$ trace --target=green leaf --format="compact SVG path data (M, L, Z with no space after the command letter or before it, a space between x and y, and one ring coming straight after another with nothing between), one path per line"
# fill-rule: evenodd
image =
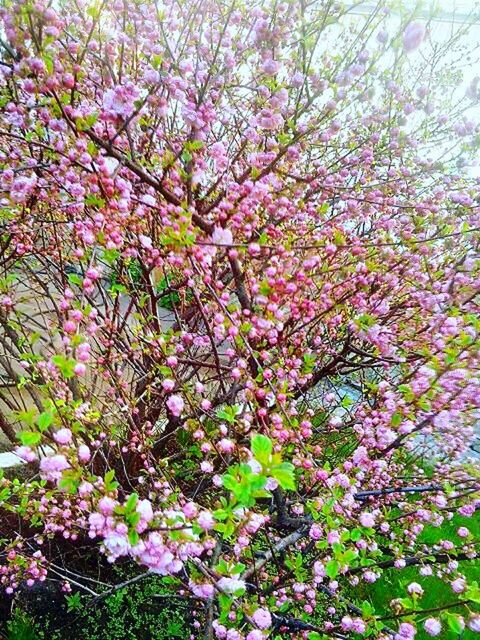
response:
M25 423L29 426L33 427L35 422L36 412L35 408L34 408L27 411L22 411L15 414L19 420Z
M47 53L45 53L43 57L43 60L45 64L47 72L50 76L53 72L54 66L53 56Z
M328 562L327 563L325 568L327 576L331 579L335 579L339 572L340 566L339 562L333 559Z
M133 546L139 543L140 537L137 531L133 530L130 530L128 534L128 538L131 545Z
M263 465L267 465L269 463L273 448L272 442L269 438L261 434L257 434L252 437L251 444L251 449L255 459Z
M247 566L242 563L237 563L230 572L234 575L241 574L245 569L246 567Z
M264 232L259 236L258 240L258 244L261 246L263 246L267 244L269 240L269 237L267 233L265 232Z
M229 490L233 490L237 487L238 483L235 477L229 474L227 474L222 477L224 487Z
M23 445L28 447L37 445L41 440L41 434L37 432L28 431L18 432L17 436L20 441Z
M105 474L104 479L104 485L106 492L111 491L117 488L118 487L118 483L114 480L115 475L115 471L114 470L110 470Z
M67 604L67 611L70 612L80 609L82 605L81 598L81 593L77 592L69 596L66 596Z
M186 148L190 150L196 151L202 149L204 145L205 144L201 141L199 140L196 140L189 142L186 144Z
M237 415L241 412L241 408L236 405L231 406L226 406L218 409L216 413L219 418L231 424L233 424Z
M52 413L47 411L40 414L37 421L38 426L41 432L45 432L52 423L54 417Z
M295 490L296 485L295 484L294 465L288 462L283 462L276 466L271 469L271 473L272 477L276 479L280 485L282 489L289 490Z
M363 601L361 606L362 612L363 617L369 617L375 614L375 610L371 603L366 600L364 601Z
M112 284L109 290L110 293L114 295L117 294L124 294L128 293L128 290L126 286L118 283L114 283L116 284Z
M138 494L134 493L129 496L124 506L125 508L125 512L128 513L135 511L136 506L138 502Z
M351 549L347 549L343 555L342 553L342 559L344 563L349 564L354 560L355 560L358 554L357 550Z
M67 278L70 284L75 285L82 285L82 279L78 274L72 273L67 274Z
M78 476L78 472L73 470L69 471L68 470L63 472L63 476L60 480L58 484L59 488L65 491L70 494L75 494L80 484L80 480Z
M59 354L52 357L52 361L57 367L65 378L70 378L74 376L74 369L76 362L74 359L68 358Z
M453 614L448 614L448 619L447 617L448 624L450 628L453 632L457 634L461 634L463 632L464 628L464 624L462 624L461 617L457 615Z
M393 427L396 427L400 425L403 419L403 417L401 413L397 412L393 414L391 419L391 423Z
M362 531L360 529L356 528L351 531L351 539L353 542L357 542L361 539L362 535Z

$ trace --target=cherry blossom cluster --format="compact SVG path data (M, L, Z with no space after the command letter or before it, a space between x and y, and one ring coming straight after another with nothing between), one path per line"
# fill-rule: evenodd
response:
M117 1L66 0L58 5L21 0L3 5L0 71L0 365L9 393L0 388L0 429L30 473L28 481L0 480L0 512L21 518L27 533L19 540L7 517L0 550L1 583L8 592L58 571L44 541L101 554L107 564L128 560L146 574L158 573L175 593L191 598L195 632L210 640L265 640L269 638L375 637L410 640L422 633L440 637L445 629L479 631L480 590L466 570L478 557L480 482L471 456L479 419L480 180L474 177L480 131L474 113L480 98L477 79L462 77L466 24L452 29L440 48L430 16L378 5L368 16L353 15L343 3L323 2ZM386 594L383 610L362 604L369 585L413 567L417 573L401 594ZM442 582L455 603L431 612L422 603L427 579Z

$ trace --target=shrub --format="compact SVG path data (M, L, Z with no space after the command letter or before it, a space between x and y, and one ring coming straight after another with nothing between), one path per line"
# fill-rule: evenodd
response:
M3 517L0 583L8 596L24 585L59 580L64 590L107 602L112 629L135 624L121 617L134 606L110 573L99 584L89 556L93 547L111 563L124 560L168 579L168 593L183 598L193 622L191 637L242 639L366 636L411 640L420 627L433 636L445 628L478 630L479 585L461 569L477 556L478 469L469 459L479 407L479 184L468 167L478 156L478 127L468 111L479 101L478 78L462 86L462 69L475 58L464 46L468 25L455 23L440 43L432 13L378 5L361 18L336 1L135 1L4 1L0 88L1 202L0 361L8 387L1 390L0 428L32 470L30 480L2 479L0 501ZM455 607L422 608L422 579L383 607L364 601L365 588L387 572L414 566L424 578L433 570L451 592ZM461 516L473 523L440 540L422 539L422 532ZM394 614L383 620L385 606Z

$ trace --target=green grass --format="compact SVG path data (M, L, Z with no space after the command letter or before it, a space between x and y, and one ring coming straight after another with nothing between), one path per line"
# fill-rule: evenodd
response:
M408 567L400 570L396 569L387 570L377 582L371 585L365 586L365 597L374 606L377 615L386 616L394 615L389 604L392 599L408 597L407 587L412 581L420 584L424 590L424 594L418 602L417 609L431 609L455 603L462 599L461 594L455 594L447 583L435 576L436 571L445 565L432 566L434 575L425 577L420 574L418 566ZM471 518L456 516L449 522L444 522L441 527L426 526L418 540L430 545L438 542L443 539L451 540L455 545L455 550L460 552L465 542L455 533L460 526L468 527L475 540L480 540L480 517L478 513ZM470 561L460 561L458 571L464 575L468 583L475 581L480 582L480 558ZM448 627L448 622L442 619L442 631L439 637L443 640L478 640L479 636L466 628L462 634L457 634ZM413 618L418 624L418 632L415 640L426 640L431 637L423 630L423 621L428 617L436 617L439 613L423 614L418 614ZM449 609L452 613L461 614L467 620L470 612L475 613L480 613L480 604L470 604L468 608L461 606ZM393 620L385 620L386 625L396 626ZM406 617L402 620L406 621L410 618Z

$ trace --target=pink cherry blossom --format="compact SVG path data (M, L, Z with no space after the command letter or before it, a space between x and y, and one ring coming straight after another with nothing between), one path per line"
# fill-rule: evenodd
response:
M181 396L177 395L171 395L167 400L167 405L173 416L178 417L182 414L185 405L183 400Z
M219 245L223 245L230 246L233 242L233 236L231 231L232 230L220 227L215 227L212 236L212 242Z
M433 618L429 618L425 621L424 626L424 628L428 635L432 636L436 636L440 634L442 628L441 624L438 619Z
M252 618L259 629L268 629L272 624L272 619L270 613L267 609L263 608L259 608L253 613Z
M42 478L52 482L56 482L60 480L62 476L62 472L71 467L70 464L64 455L60 454L57 454L45 457L40 460L40 473Z
M65 445L69 444L72 440L72 433L70 429L66 428L62 428L55 432L54 437L55 441L59 444L61 445Z
M425 31L425 26L420 22L416 21L408 24L404 31L403 38L403 44L405 52L411 52L418 48L424 39L426 30Z

